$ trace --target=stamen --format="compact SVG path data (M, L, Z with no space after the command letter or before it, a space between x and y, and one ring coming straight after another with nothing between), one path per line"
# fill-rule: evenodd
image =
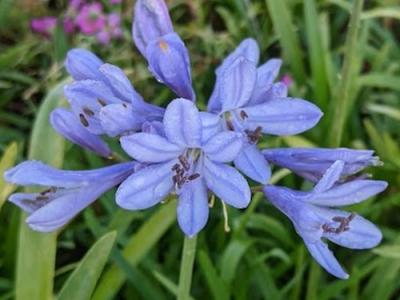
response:
M100 105L104 107L105 105L106 107L106 102L105 101L101 99L97 99L97 100Z
M125 108L127 108L128 107L126 103L124 103L121 105Z
M87 120L83 114L79 114L80 121L84 127L88 127L89 125L88 121Z
M354 219L356 215L355 213L352 213L347 217L336 216L331 219L335 222L336 222L340 223L338 227L336 228L329 226L330 225L326 223L322 225L322 227L323 231L327 233L327 232L332 233L339 234L346 231L350 230L349 223Z
M192 181L200 177L200 174L199 173L195 173L191 175L187 178L189 181Z
M86 115L90 117L94 116L94 112L89 108L87 107L85 107L84 106L83 111Z
M224 228L225 232L230 232L231 228L230 230L228 214L228 213L226 204L222 201L221 200L223 209L224 223Z
M188 171L190 169L190 165L186 157L182 155L181 154L178 158L181 164L185 170L186 171Z
M240 112L240 116L242 120L244 120L248 118L248 114L243 110L241 111Z
M163 52L167 52L169 48L168 43L166 41L162 40L159 42L159 46L160 48Z
M215 202L215 196L213 193L212 195L209 202L208 206L211 208L214 206Z
M262 135L262 128L263 127L259 126L253 131L249 130L245 130L245 132L247 135L250 143L256 144L258 142Z
M36 197L36 200L39 201L44 201L49 200L49 197L48 196L40 195Z

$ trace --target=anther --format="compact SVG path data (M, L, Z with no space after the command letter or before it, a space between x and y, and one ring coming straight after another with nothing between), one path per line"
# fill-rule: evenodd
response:
M350 230L349 223L354 219L356 215L355 213L352 213L347 217L336 216L332 218L332 221L340 223L338 224L340 225L336 228L332 227L327 224L323 224L322 227L323 231L326 232L339 234L346 231Z
M200 177L200 174L199 173L195 173L191 175L187 178L190 182L191 181L194 180Z
M180 165L179 164L175 164L171 169L173 171L177 171L180 167Z
M241 111L240 112L240 116L242 120L244 120L248 118L248 117L247 113L243 110Z
M182 155L181 155L178 157L179 161L185 170L186 171L188 171L190 169L190 165L187 159Z
M49 200L49 197L48 196L40 195L36 197L36 200L39 201L44 201Z
M122 106L125 108L129 107L126 105L128 104L123 103Z
M83 114L79 114L80 122L81 122L83 126L88 127L89 125L88 121L87 120Z
M94 112L90 109L88 107L84 107L83 110L83 111L86 115L90 117L94 116Z
M98 103L102 106L106 106L106 102L105 101L101 99L97 99Z

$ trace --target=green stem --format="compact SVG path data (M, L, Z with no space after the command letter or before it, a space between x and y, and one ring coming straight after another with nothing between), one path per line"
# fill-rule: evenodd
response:
M346 40L346 45L342 70L336 96L337 96L334 102L334 111L332 120L333 127L330 133L331 135L329 141L331 147L338 147L340 146L348 112L348 108L351 102L350 95L352 85L355 74L354 73L354 59L357 55L357 43L358 33L360 26L360 18L364 1L365 0L355 0L351 13L351 16L349 26L349 31Z
M181 263L180 276L179 280L178 295L177 300L186 300L190 299L190 290L192 278L194 261L195 257L196 248L197 236L190 238L185 236Z

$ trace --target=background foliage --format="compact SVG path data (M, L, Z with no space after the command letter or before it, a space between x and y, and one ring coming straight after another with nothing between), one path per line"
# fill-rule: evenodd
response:
M342 112L348 111L341 147L374 148L384 163L382 167L369 170L375 178L389 181L391 187L380 196L350 208L374 221L383 230L384 238L382 245L371 251L353 251L331 246L351 275L348 281L335 280L314 263L288 220L262 198L262 194L255 194L251 206L245 211L229 210L230 233L225 232L222 209L218 201L213 209L208 226L199 235L192 289L193 299L398 299L400 291L400 171L400 7L397 0L366 1L361 17L361 28L350 60L352 67L348 84L350 92ZM54 270L51 250L42 254L29 243L29 239L40 240L46 245L54 243L55 236L36 237L20 223L20 211L4 200L13 188L0 180L0 299L48 299L53 291L61 299L111 299L173 299L176 292L183 237L175 221L175 202L171 201L145 212L124 212L113 203L113 192L108 193L84 212L58 235ZM337 121L333 112L340 103L340 75L352 2L343 0L169 0L169 5L176 29L190 50L194 84L200 107L204 108L214 82L214 68L244 37L253 36L260 44L263 59L281 56L285 58L281 75L288 74L294 78L289 95L311 100L320 106L325 115L322 122L308 133L301 136L280 138L268 137L262 141L265 147L292 146L332 146L332 129ZM45 40L29 31L29 21L33 16L61 15L66 5L65 1L0 0L0 158L0 172L26 157L42 159L67 169L91 169L109 163L60 139L54 138L45 117L52 106L63 104L58 84L66 77L62 62L69 47L84 47L92 50L105 60L123 68L139 92L149 101L165 106L174 96L150 76L144 61L131 42L130 31L133 1L123 1L120 10L124 17L124 41L115 41L108 46L99 46L94 39L81 36L67 37L59 29L52 40ZM278 171L274 177L275 182L296 188L308 188L307 184L290 174Z

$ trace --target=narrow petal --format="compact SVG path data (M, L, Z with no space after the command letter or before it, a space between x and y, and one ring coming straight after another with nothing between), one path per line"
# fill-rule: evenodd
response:
M194 148L201 147L202 131L201 127L202 125L199 112L195 105L191 101L184 99L176 99L169 104L166 110L163 121L166 135L168 140L178 145Z
M241 150L243 145L243 137L241 134L231 131L225 131L217 134L209 139L202 149L209 159L213 161L222 162L229 162L234 160L237 156Z
M244 208L248 206L251 196L251 192L248 184L244 177L235 169L233 167L220 163L215 163L207 159L204 159L204 173L203 171L208 188L219 198L226 203L237 208Z
M341 266L333 254L329 249L327 245L321 241L315 242L309 242L305 241L306 246L310 253L313 257L326 271L335 276L342 279L347 279L350 277Z
M144 120L142 116L133 112L131 104L123 104L111 104L101 108L99 113L99 117L101 125L105 133L110 136L114 137L118 135L125 134L136 131L140 130Z
M300 99L283 98L272 100L264 104L249 107L243 109L247 115L247 125L250 130L254 130L258 127L262 127L262 132L269 134L280 135L294 135L305 131L315 126L322 116L322 112L316 106L311 103Z
M25 186L34 185L54 187L72 188L89 185L93 180L96 181L102 179L110 181L120 174L132 171L137 163L133 162L117 164L112 166L93 170L76 171L72 170L60 170L38 161L31 160L23 162L16 166L6 171L4 175L5 180L11 183Z
M256 66L258 64L260 52L259 48L256 41L252 38L248 38L243 40L235 50L226 57L222 63L216 70L216 74L218 75L222 74L225 70L225 69L230 67L235 60L240 57L244 57L251 62Z
M163 137L154 134L146 133L138 133L133 135L125 136L121 137L120 141L121 145L125 152L135 159L141 162L154 162L152 163L162 162L176 158L183 152L182 148L176 145L171 143Z
M182 230L187 236L192 237L196 234L203 229L207 222L209 213L208 200L207 189L204 180L200 177L184 185L179 196L179 200L177 208L177 217L179 225Z
M245 105L249 101L253 91L256 81L256 69L255 65L244 57L240 57L234 61L230 67L226 69L222 75L222 79L220 89L220 97L222 104L222 111L227 111L241 107Z
M222 128L221 119L218 115L206 112L199 112L202 126L202 141L203 143L208 141L211 137L222 131Z
M71 106L71 109L84 127L91 132L95 134L103 134L104 131L98 118L98 113L103 106L114 103L122 103L122 101L115 97L109 88L103 83L99 81L85 80L66 85L64 90L64 94L69 101Z
M267 184L270 178L271 174L271 170L269 165L260 151L256 145L246 144L241 151L234 161L235 167L247 176L256 181L262 184Z
M101 78L101 74L98 69L104 62L91 52L87 50L83 49L76 48L71 50L67 54L66 60L65 62L65 66L69 74L76 80L83 80L90 79L97 80Z
M262 151L266 159L270 162L279 166L287 168L311 181L315 182L319 180L326 171L337 159L346 162L341 176L347 176L352 175L360 171L366 167L379 165L379 158L372 155L375 153L369 150L357 150L342 148L331 149L317 148L277 148L275 149L266 149Z
M144 57L145 55L145 50L147 46L151 41L155 40L164 35L173 32L173 26L168 11L168 9L164 0L138 0L135 5L135 9L133 23L133 39L137 47Z
M275 80L279 72L282 62L280 59L270 59L264 64L257 68L257 77L255 87L253 91L249 105L254 105L259 104L268 100L267 98L270 96L270 90L272 89L274 80Z
M188 51L182 40L181 40L177 34L172 33L163 36L158 39L151 42L146 49L146 55L149 65L149 69L153 74L157 80L163 83L173 90L179 97L180 97L195 101L195 95L192 86L192 82L190 70L190 64Z
M73 113L65 109L61 108L56 108L58 109L53 110L50 116L50 122L53 128L60 134L70 141L84 148L94 152L104 157L111 157L111 151L107 144L98 136L88 131L80 122Z
M307 202L315 204L322 206L342 206L355 204L363 201L381 192L386 189L388 184L384 181L372 180L366 180L360 179L351 181L335 186L327 191L320 193L313 193L311 197L307 201Z
M175 161L171 161L166 163L149 166L132 175L121 184L116 193L116 201L119 206L125 209L132 210L136 210L145 209L155 205L161 201L171 192L173 188L172 173L171 169Z
M352 249L368 249L372 248L376 246L380 243L382 238L382 234L378 228L374 224L369 221L358 215L355 215L351 220L348 225L348 230L338 233L328 232L324 233L324 237L341 246L346 247ZM340 223L332 221L336 217L348 218L351 214L347 212L325 208L318 208L318 213L326 218L328 224L334 228L338 227Z
M98 70L104 75L104 81L107 85L112 91L114 95L115 95L120 99L127 102L132 102L132 104L141 103L143 100L141 96L135 91L129 80L124 73L120 68L114 65L109 64L105 63Z
M339 181L341 175L344 168L344 162L339 160L335 162L334 162L331 167L329 167L315 187L314 186L313 192L315 193L319 193L324 192L328 190L338 181Z

